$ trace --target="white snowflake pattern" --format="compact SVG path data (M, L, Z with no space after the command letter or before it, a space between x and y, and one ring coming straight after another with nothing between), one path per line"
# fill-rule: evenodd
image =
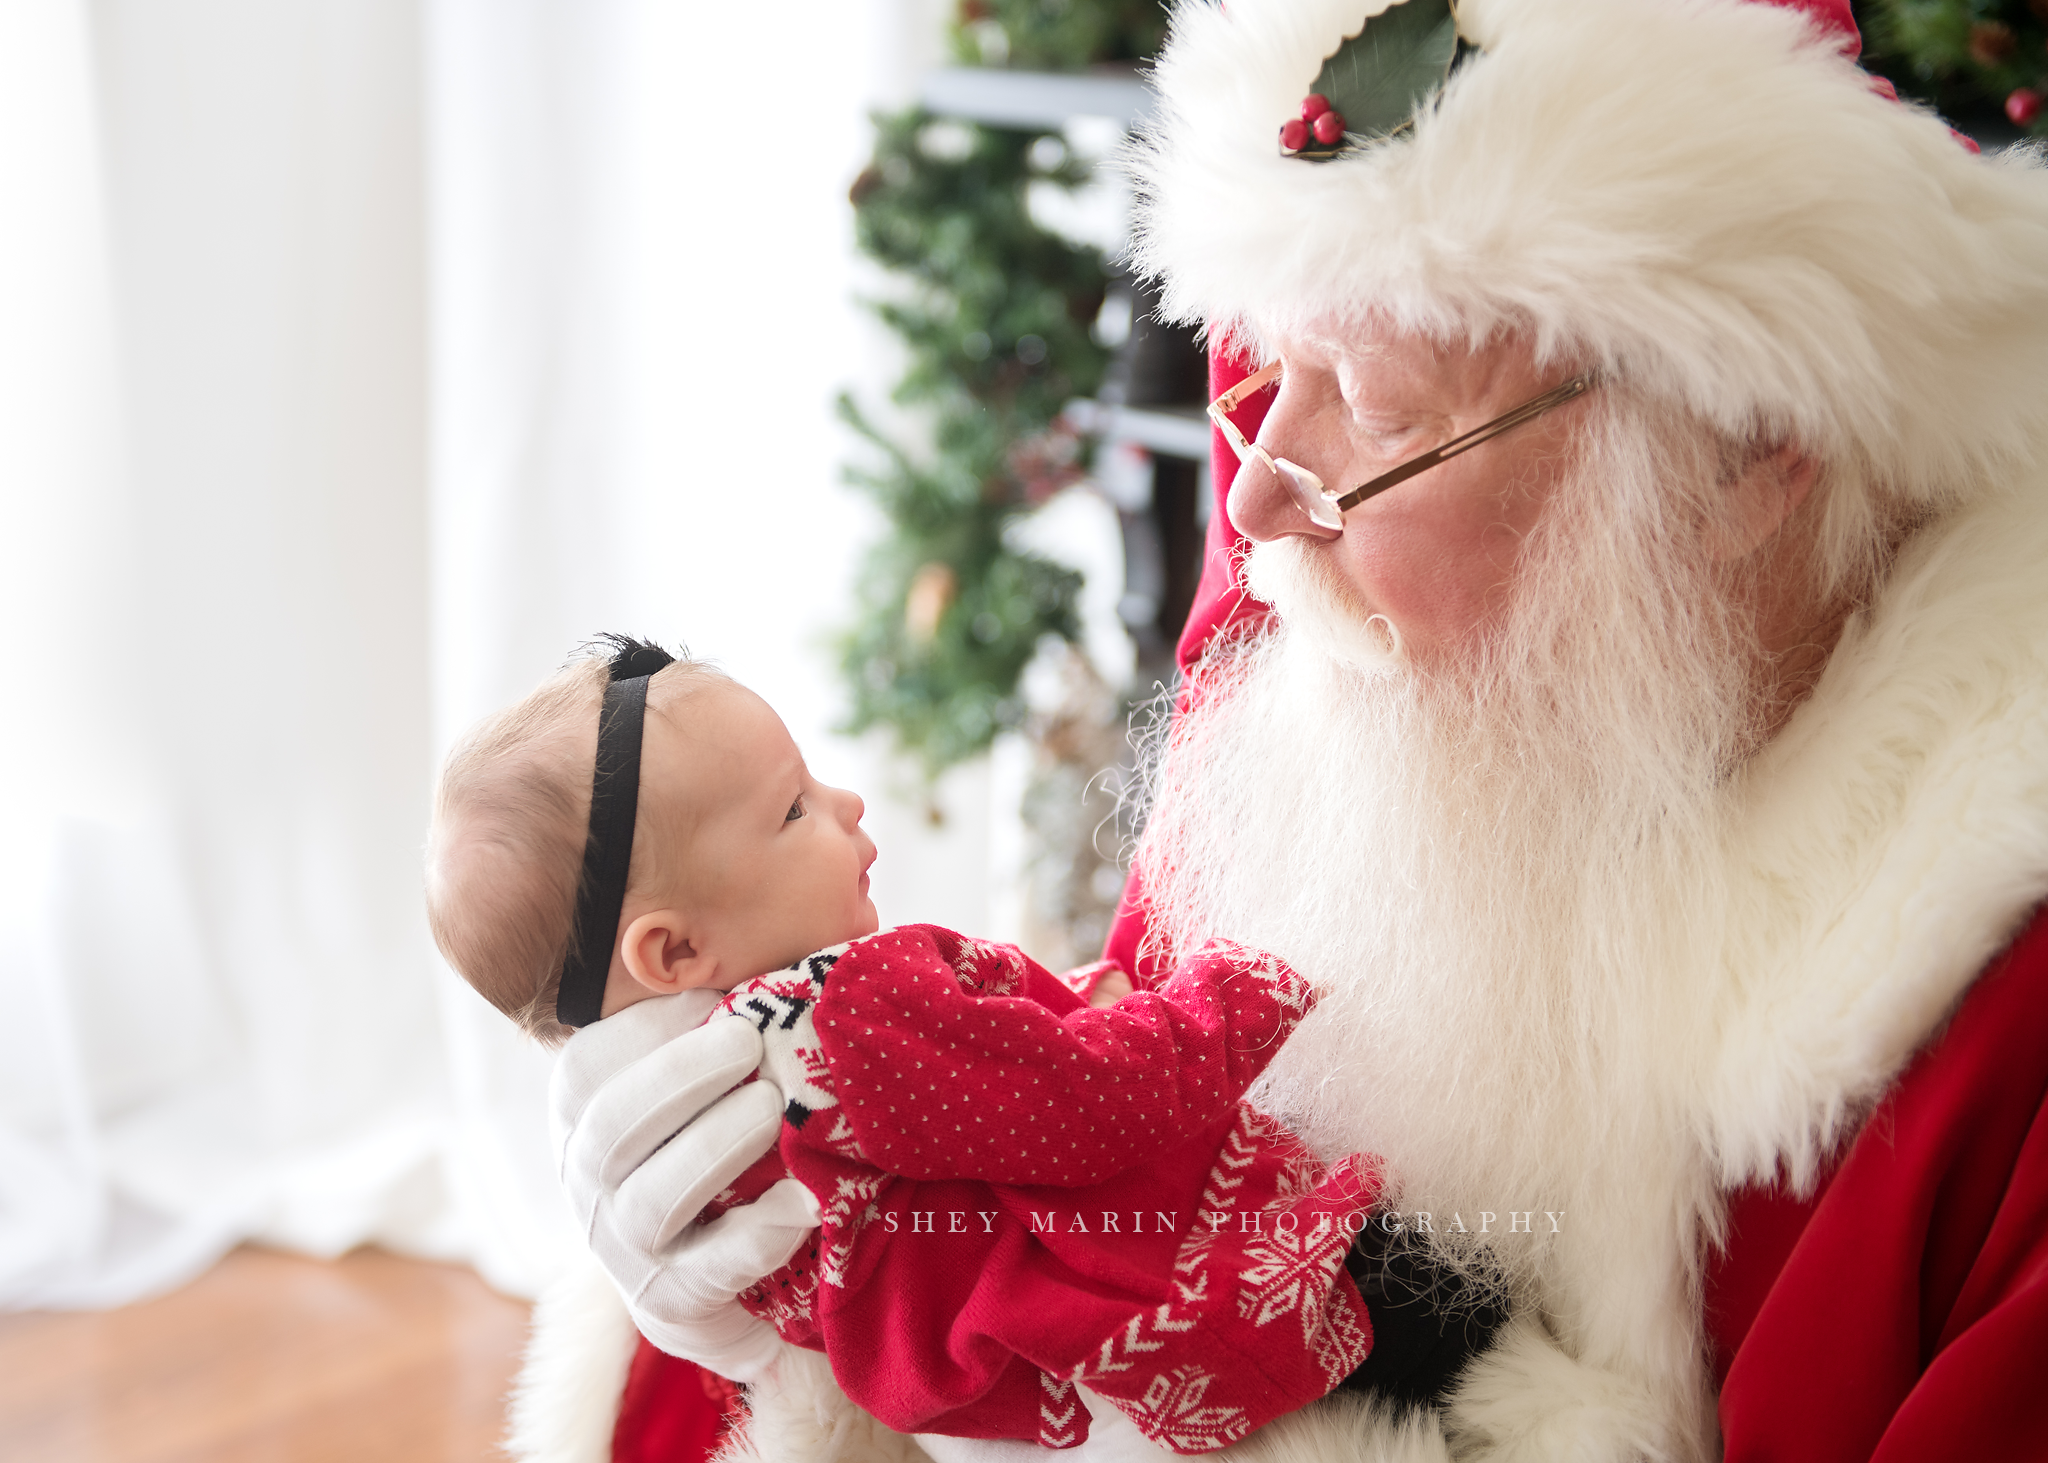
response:
M1211 1451L1236 1441L1249 1431L1249 1419L1242 1408L1229 1405L1206 1405L1205 1397L1217 1377L1200 1366L1190 1365L1154 1375L1139 1399L1110 1398L1148 1436L1165 1442L1179 1452Z
M1243 1254L1250 1263L1239 1272L1238 1314L1261 1327L1285 1315L1294 1314L1300 1317L1304 1344L1311 1344L1322 1318L1323 1300L1330 1292L1335 1271L1342 1261L1344 1248L1327 1243L1328 1227L1319 1233L1267 1232L1262 1239L1246 1246Z

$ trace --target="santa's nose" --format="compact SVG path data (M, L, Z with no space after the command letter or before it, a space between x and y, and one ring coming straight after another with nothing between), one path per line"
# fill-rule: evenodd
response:
M1327 540L1341 536L1343 529L1319 523L1312 518L1281 475L1293 468L1291 463L1279 462L1269 466L1269 458L1254 452L1238 465L1226 504L1226 512L1237 530L1255 542L1267 542L1292 535ZM1302 469L1292 469L1310 481Z

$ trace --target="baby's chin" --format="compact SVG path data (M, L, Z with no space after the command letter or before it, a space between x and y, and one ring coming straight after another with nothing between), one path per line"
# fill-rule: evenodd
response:
M835 948L877 933L881 927L878 912L872 900L863 896L846 922L827 938L822 938L803 953L808 954L815 950Z

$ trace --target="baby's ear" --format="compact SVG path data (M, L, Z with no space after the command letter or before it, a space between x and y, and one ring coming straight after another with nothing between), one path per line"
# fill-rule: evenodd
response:
M630 978L651 993L665 995L702 986L715 974L715 962L700 953L692 940L689 923L681 910L663 909L641 914L628 925L621 942L621 957Z

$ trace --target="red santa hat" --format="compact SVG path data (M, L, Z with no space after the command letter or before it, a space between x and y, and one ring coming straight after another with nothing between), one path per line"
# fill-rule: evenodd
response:
M1858 38L1844 0L1459 0L1455 27L1470 50L1397 132L1359 140L1325 163L1284 155L1277 137L1339 45L1395 6L1376 0L1182 0L1156 74L1162 105L1132 157L1140 201L1134 261L1163 280L1165 312L1224 334L1368 312L1450 341L1525 330L1544 356L1588 361L1735 432L1792 437L1922 503L1958 499L2048 453L2048 171L2032 151L1979 158L1930 113L1894 100L1854 63Z

